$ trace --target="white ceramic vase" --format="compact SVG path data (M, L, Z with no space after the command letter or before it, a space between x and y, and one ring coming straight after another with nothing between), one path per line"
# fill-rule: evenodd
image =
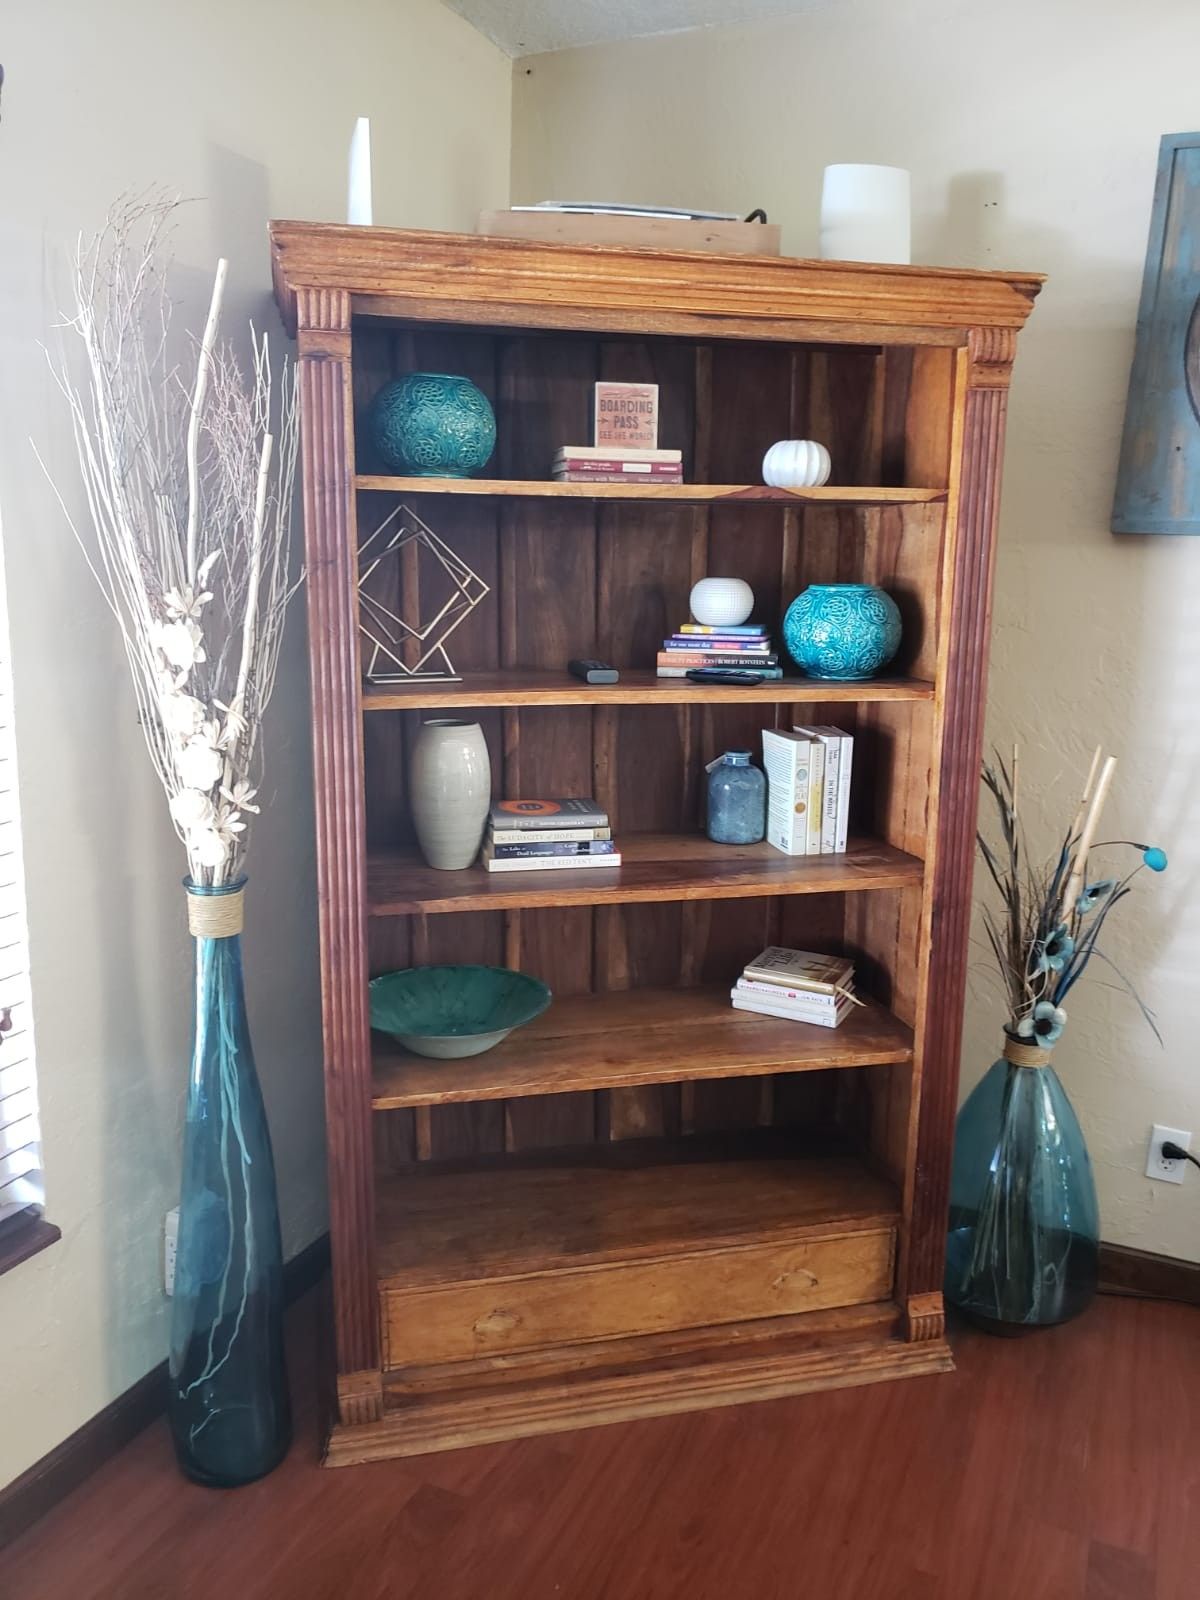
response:
M831 471L831 457L824 445L812 440L782 440L771 446L764 457L762 469L764 482L770 486L782 488L820 487L827 482Z
M413 747L410 780L410 801L419 846L429 866L442 870L459 870L472 864L480 849L491 797L491 769L487 746L480 724L449 719L425 721Z
M750 585L740 578L706 577L695 584L691 591L689 602L692 616L697 623L712 627L729 627L744 624L753 612L754 595Z

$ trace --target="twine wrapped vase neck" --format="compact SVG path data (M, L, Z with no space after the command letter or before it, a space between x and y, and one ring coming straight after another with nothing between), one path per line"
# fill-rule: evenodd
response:
M190 933L194 938L221 939L235 937L243 932L246 879L242 878L235 883L220 886L198 885L185 878L184 886L187 891L188 924Z
M1027 1043L1010 1035L1006 1035L1003 1050L1004 1059L1013 1065L1028 1068L1042 1068L1050 1065L1053 1051L1035 1044Z

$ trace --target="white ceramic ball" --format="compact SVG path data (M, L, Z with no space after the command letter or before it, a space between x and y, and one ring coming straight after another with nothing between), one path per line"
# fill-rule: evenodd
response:
M764 458L762 470L765 483L770 486L784 488L818 487L826 483L831 473L831 457L825 446L813 440L784 440L771 445Z
M747 621L753 611L754 595L750 585L740 578L706 577L695 584L690 595L691 614L697 623L712 627L726 627L737 626Z

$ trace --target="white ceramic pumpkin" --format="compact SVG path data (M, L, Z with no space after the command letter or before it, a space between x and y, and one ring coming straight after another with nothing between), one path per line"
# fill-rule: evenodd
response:
M691 591L689 602L692 616L697 623L711 627L728 627L737 626L747 621L753 611L754 595L749 584L739 578L706 577L695 584Z
M782 488L799 488L818 487L826 483L831 473L831 457L825 446L813 440L784 440L771 445L764 458L762 470L764 482L770 486Z

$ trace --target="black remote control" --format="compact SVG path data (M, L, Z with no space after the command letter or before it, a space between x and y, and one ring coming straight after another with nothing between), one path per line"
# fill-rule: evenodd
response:
M597 659L573 659L569 661L568 668L571 674L590 684L612 684L619 682L619 671L608 664Z

